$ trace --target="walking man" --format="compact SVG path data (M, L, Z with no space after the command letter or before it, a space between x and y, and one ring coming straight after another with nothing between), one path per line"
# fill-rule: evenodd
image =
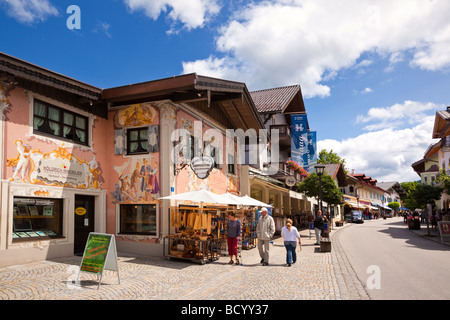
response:
M261 217L258 222L256 230L257 234L258 242L258 248L261 259L262 265L267 266L269 262L269 251L270 241L273 236L275 232L275 224L273 219L268 213L267 208L262 208L261 213Z
M323 230L323 226L324 224L323 219L322 212L323 211L319 210L317 211L317 215L314 221L314 225L315 231L316 241L315 245L319 245L320 243L320 237Z

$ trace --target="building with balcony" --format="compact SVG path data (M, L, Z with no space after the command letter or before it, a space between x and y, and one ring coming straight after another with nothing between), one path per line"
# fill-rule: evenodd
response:
M388 182L380 182L376 185L387 192L384 194L383 205L386 207L389 203L393 202L397 202L400 203L401 207L403 207L403 203L402 199L407 195L405 190L403 188L399 182L395 181L392 181Z
M432 139L439 139L439 141L429 146L425 152L422 159L412 164L412 167L416 173L420 176L421 183L432 185L436 184L436 180L442 169L448 174L450 171L450 106L446 110L438 111L436 112L434 125L432 133ZM444 192L441 199L436 202L436 208L448 212L450 205L450 196Z
M335 164L324 164L325 168L324 173L332 177L336 185L336 187L344 191L348 184L347 177L344 168L340 162ZM329 214L330 218L339 221L344 220L343 210L343 206L341 204L337 205L329 205L325 203L324 207L326 206L325 212Z
M347 185L345 188L341 188L343 195L344 202L343 211L345 217L352 209L362 210L364 212L366 217L377 215L386 210L390 211L390 209L383 204L385 200L384 195L388 192L377 185L377 180L363 174L357 174L353 173L347 173Z
M250 196L259 200L273 205L272 214L275 219L278 232L283 225L286 217L293 217L299 226L306 225L307 215L312 213L314 200L296 191L296 184L304 179L308 175L305 171L295 170L287 164L291 157L291 114L305 114L306 112L300 85L283 87L256 91L250 93L265 128L269 134L274 130L278 130L279 138L279 143L276 147L273 140L269 142L267 157L260 157L259 163L248 166L249 185L247 186ZM273 163L277 164L276 168L269 173L265 169ZM277 153L276 158L273 153L275 149Z

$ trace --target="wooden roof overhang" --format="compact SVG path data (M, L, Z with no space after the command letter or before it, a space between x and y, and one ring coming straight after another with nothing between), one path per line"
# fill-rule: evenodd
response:
M443 111L439 111L436 113L433 131L432 137L433 139L445 137L449 135L450 135L450 113L448 108L447 110Z
M246 130L251 128L257 130L264 128L263 124L260 118L245 84L243 83L202 76L193 73L179 76L123 86L103 90L102 98L108 103L110 108L130 104L164 100L170 100L176 103L187 103L208 114L225 125L233 128Z
M38 93L42 95L65 103L82 110L107 119L107 105L101 99L101 95L102 89L96 87L52 71L0 52L0 80L9 84L11 89L15 86Z
M286 120L289 125L291 124L291 114L306 114L306 110L300 85L292 85L283 87L268 89L250 92L259 113L268 120L272 115L281 113L285 115ZM309 122L307 122L308 129L309 131Z

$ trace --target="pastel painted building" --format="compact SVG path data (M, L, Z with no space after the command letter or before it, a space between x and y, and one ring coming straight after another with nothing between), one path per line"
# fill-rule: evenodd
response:
M83 243L90 231L104 232L106 228L105 212L106 208L107 162L106 135L98 132L104 132L108 126L106 104L100 103L101 97L100 89L6 55L0 54L0 192L0 265L7 265L70 255L83 249Z
M107 89L101 89L7 55L0 54L0 266L24 263L82 253L89 232L111 233L116 236L118 251L136 254L162 255L162 238L171 232L169 220L169 207L174 204L168 200L160 201L159 197L205 188L218 194L229 192L239 195L248 188L248 169L238 161L241 148L239 139L229 133L239 129L258 131L264 127L244 83L218 79L192 74ZM207 178L199 178L188 164L193 156L208 155L216 161Z

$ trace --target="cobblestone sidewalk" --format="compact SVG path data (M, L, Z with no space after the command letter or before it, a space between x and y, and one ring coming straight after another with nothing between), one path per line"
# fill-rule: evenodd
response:
M82 272L80 287L74 285L81 259L80 257L72 257L50 261L8 267L0 269L0 300L89 300L93 299L122 300L150 299L165 300L342 300L370 299L349 264L339 243L339 228L332 232L332 252L320 252L313 235L309 237L309 230L301 231L303 243L302 251L298 253L298 262L291 267L285 267L285 249L281 238L275 239L270 251L270 266L261 266L257 248L242 252L242 265L228 265L229 257L221 257L215 262L202 265L170 260L159 257L140 257L119 255L119 265L120 285L115 271L105 271L101 285L97 291L97 277Z

